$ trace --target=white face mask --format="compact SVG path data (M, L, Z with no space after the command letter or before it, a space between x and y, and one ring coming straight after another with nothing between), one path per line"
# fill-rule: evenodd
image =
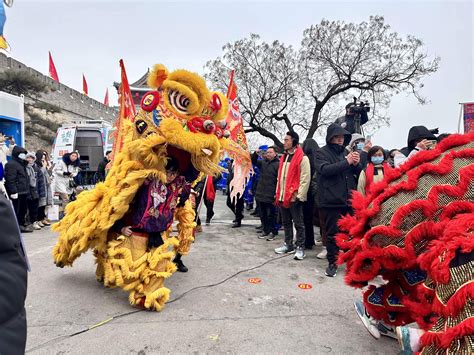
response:
M377 165L378 164L382 164L384 160L384 157L373 156L372 155L371 160L372 163Z
M356 150L363 150L364 146L364 143L362 142L358 143L356 145Z
M26 154L24 153L20 153L18 156L18 158L22 160L26 160Z

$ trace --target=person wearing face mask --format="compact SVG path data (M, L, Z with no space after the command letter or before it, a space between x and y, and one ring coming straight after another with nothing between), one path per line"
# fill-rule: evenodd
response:
M338 222L341 217L352 212L350 202L352 191L357 188L357 179L362 169L360 162L360 154L356 151L347 152L344 148L351 141L351 134L339 125L333 123L328 127L326 139L327 144L316 152L316 164L319 208L324 209L327 240L327 252L328 266L326 270L326 276L331 277L336 276L337 270L336 262L339 250L335 238L339 231Z
M351 135L351 139L348 146L346 148L348 152L358 152L360 156L360 163L363 170L367 166L368 160L367 155L369 150L372 146L372 144L370 140L365 138L361 134L355 133Z
M383 148L379 146L374 146L369 150L368 154L368 158L369 162L365 170L361 172L358 182L357 190L363 195L368 195L373 184L383 180L384 176L384 172L388 171L390 168L389 164L386 161L386 154Z

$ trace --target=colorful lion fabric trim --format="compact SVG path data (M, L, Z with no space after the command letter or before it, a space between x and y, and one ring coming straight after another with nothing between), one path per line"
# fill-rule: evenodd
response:
M184 255L188 253L193 240L195 214L190 200L173 202L170 213L177 222L177 234L171 231L159 231L164 242L160 247L147 247L147 235L135 234L127 238L111 228L127 214L140 188L147 180L166 182L166 165L170 156L178 160L180 173L190 185L200 174L217 175L222 171L218 164L222 149L226 146L225 119L228 109L228 101L222 93L210 92L201 76L184 70L168 71L163 65L157 64L150 73L147 84L154 90L144 95L140 108L133 121L124 121L121 127L123 146L115 158L105 181L96 185L95 189L80 193L75 201L68 205L64 219L52 227L60 235L53 251L54 262L60 267L72 265L76 258L89 249L93 249L97 264L96 277L107 286L117 286L129 292L130 303L149 309L160 310L169 297L169 291L164 285L164 281L177 269L172 261L177 253Z
M415 321L427 332L422 339L424 346L423 353L430 354L439 352L458 353L470 353L474 350L473 265L472 256L474 249L473 229L474 224L474 134L462 135L453 135L444 140L432 151L420 152L400 167L389 172L381 183L374 185L371 194L365 197L355 192L353 198L354 215L345 217L340 221L341 233L336 237L340 248L339 263L346 263L345 281L350 286L364 288L377 276L381 274L386 284L380 287L370 286L364 294L364 302L369 313L375 318L393 325L404 325ZM461 255L468 255L468 261L463 263L455 262Z

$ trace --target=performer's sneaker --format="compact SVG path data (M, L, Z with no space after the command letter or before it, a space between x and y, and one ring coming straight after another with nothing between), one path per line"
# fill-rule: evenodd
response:
M275 253L278 254L294 253L295 251L294 247L293 246L289 246L286 244L284 244L284 245L278 248L274 249Z
M271 234L269 233L261 233L258 235L258 239L265 239Z
M377 325L377 321L374 319L367 313L362 301L357 299L354 303L355 309L357 314L365 327L368 331L374 338L379 339L381 335L379 330L378 329Z
M395 327L388 325L381 321L380 320L377 324L377 329L378 329L380 334L384 336L391 337L389 338L397 339L397 336Z
M329 264L327 268L326 267L325 275L329 277L335 277L337 273L338 268L336 264Z

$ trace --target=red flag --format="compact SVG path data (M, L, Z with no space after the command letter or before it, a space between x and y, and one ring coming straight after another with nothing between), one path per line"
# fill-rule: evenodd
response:
M119 88L119 116L116 122L115 127L115 134L114 143L112 151L112 160L121 151L123 144L123 140L122 125L123 120L129 120L133 122L135 117L136 113L135 107L130 89L126 72L123 61L122 59L119 61L121 69L121 84Z
M109 100L108 89L107 87L105 96L104 101L104 105L109 106Z
M49 52L49 74L52 79L58 82L59 82L59 80L56 68L55 67L52 57L51 52Z
M88 87L85 76L84 75L83 73L83 94L87 96L88 96Z

